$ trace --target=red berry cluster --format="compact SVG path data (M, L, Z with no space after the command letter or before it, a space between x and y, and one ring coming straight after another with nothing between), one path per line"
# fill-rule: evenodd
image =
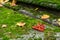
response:
M38 24L34 26L33 25L33 29L43 32L45 29L45 25L43 24L39 24L41 23Z

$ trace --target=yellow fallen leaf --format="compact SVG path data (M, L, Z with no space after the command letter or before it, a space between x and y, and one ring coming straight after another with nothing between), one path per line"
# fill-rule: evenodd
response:
M38 10L38 8L34 9L37 10Z
M27 23L21 22L20 22L15 25L19 26L23 26L22 27Z
M41 16L41 19L47 19L51 16L45 14Z
M4 24L3 23L2 28L6 28L7 26L8 25Z
M58 20L60 23L60 18Z

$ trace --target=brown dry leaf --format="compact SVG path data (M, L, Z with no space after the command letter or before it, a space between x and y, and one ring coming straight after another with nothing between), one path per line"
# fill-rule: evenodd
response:
M45 14L41 16L41 19L47 19L51 16Z
M15 25L19 26L23 26L22 27L27 23L21 22L20 22Z

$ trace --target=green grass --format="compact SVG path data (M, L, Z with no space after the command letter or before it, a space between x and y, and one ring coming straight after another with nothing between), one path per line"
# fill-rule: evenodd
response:
M22 35L23 34L27 34L29 30L31 30L33 25L37 24L37 23L41 21L36 19L35 19L25 15L15 12L13 10L5 8L1 7L3 8L0 8L0 33L1 31L0 36L1 37L5 38L3 37L7 36L9 38L15 38L19 37L17 35L17 34ZM19 22L25 22L26 24L23 28L16 26L16 22L17 24ZM5 24L8 26L6 28L2 28L2 25ZM4 34L9 32L10 32L11 32L11 36L8 34ZM11 37L9 37L9 36L10 36ZM16 37L16 36L17 36L17 37Z
M21 14L10 9L2 7L0 7L0 38L4 38L2 39L6 40L4 39L8 40L10 38L17 38L21 37L17 35L28 34L29 30L31 30L33 25L37 24L39 22L43 23L49 26L50 27L54 28L55 29L51 29L55 32L60 32L60 28L59 27L55 27L54 25L54 27L47 23L42 21L42 20L35 19L26 15ZM23 27L21 27L15 26L17 25L15 24L19 22L25 22L27 24ZM2 28L2 25L5 24L8 26L6 28ZM51 31L49 29L51 28L49 28L44 31L44 32ZM11 34L8 33L11 32ZM27 7L27 9L28 9L28 8ZM32 10L31 9L31 11L32 11ZM43 11L43 13L44 13L44 12Z

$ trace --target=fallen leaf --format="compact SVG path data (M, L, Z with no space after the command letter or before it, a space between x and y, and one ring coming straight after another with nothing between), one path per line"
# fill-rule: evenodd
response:
M34 26L33 25L33 29L38 30L42 32L45 30L45 25L43 24L38 24Z
M16 0L12 0L12 3L9 4L12 6L16 6Z
M34 9L37 10L38 10L38 8Z
M57 22L57 23L60 27L60 22L58 21Z
M60 18L58 20L60 23Z
M0 7L4 6L0 4Z
M6 28L7 26L8 25L4 24L3 23L2 28Z
M47 19L51 16L45 14L41 16L41 19Z
M15 25L23 27L26 23L22 22L20 22Z

